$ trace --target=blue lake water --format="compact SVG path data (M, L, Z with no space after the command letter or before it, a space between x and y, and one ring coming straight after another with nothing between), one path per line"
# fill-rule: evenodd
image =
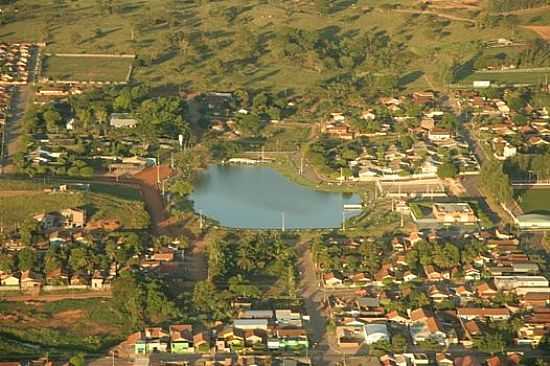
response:
M211 165L207 170L203 172L194 185L194 190L190 197L194 204L194 208L196 212L202 211L203 215L216 220L223 226L236 228L259 229L281 228L284 212L285 228L289 229L312 228L335 228L341 226L343 208L344 204L357 204L362 201L357 194L349 194L337 192L328 192L316 191L289 181L286 177L268 167L256 167ZM358 213L346 212L345 217L349 218Z

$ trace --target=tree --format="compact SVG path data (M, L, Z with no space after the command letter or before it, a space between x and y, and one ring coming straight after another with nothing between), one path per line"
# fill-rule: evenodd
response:
M229 291L235 295L235 296L253 298L260 298L261 293L258 287L252 284L241 275L237 275L237 276L230 278L228 282L229 286Z
M62 121L62 118L60 114L56 111L52 109L50 109L43 113L44 122L45 120L46 124L46 127L48 131L49 132L58 132L58 130Z
M392 337L391 342L391 348L392 352L397 353L402 353L406 351L407 345L407 340L404 336L400 334L397 334Z
M78 353L77 355L72 356L69 360L69 364L72 366L86 366L85 357L86 356L82 353Z
M240 116L237 120L237 124L238 130L246 135L257 136L262 128L262 123L260 117L254 113L249 114Z
M196 283L193 292L193 304L197 310L207 315L210 320L215 319L221 319L225 316L226 308L225 302L221 295L212 282L207 280L205 281L200 281Z
M11 255L3 254L4 255L0 255L0 271L3 272L8 273L12 273L15 268L15 263L14 259Z
M474 346L480 351L490 353L503 352L506 345L506 343L503 337L500 333L496 332L488 332L488 331L481 334L478 338L474 340Z
M454 164L452 162L448 161L440 165L437 170L437 175L441 178L456 178L457 174L458 174L458 170Z
M22 272L27 271L33 269L34 266L36 262L36 255L34 251L30 248L23 248L18 254L17 259L18 265L18 269Z

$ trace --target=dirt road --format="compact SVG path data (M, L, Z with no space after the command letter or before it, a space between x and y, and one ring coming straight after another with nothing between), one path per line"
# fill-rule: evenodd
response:
M110 298L112 295L110 289L105 291L94 291L80 292L57 294L46 294L48 293L37 295L24 294L18 295L13 295L3 296L0 292L0 300L11 301L16 301L20 302L27 301L32 301L51 302L70 299L80 299L103 298Z

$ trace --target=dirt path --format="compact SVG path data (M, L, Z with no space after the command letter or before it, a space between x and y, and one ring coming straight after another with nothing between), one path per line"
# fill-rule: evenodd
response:
M400 9L395 9L391 11L402 13L414 14L427 15L431 15L452 20L466 22L474 24L476 23L476 21L472 19L457 16L438 12L434 11L426 10L401 9Z
M51 302L70 299L80 299L103 298L110 298L112 295L110 290L103 291L99 291L95 291L83 292L67 293L61 294L41 294L36 296L27 294L2 296L4 295L0 294L0 299L7 301L34 301Z

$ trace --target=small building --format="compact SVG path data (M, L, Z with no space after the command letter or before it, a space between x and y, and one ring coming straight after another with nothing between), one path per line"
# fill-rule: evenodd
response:
M172 325L169 327L170 341L170 349L172 353L190 353L194 352L193 341L193 328L191 324L178 324L176 325Z
M129 115L131 114L125 113L112 113L110 117L110 126L114 127L115 128L135 128L137 125L137 120L134 118Z
M461 223L466 224L476 223L478 219L470 205L467 203L434 203L432 207L433 215L438 222L449 224Z
M85 226L87 218L86 211L83 209L79 209L69 208L61 211L61 213L65 220L64 224L65 228L81 228Z

